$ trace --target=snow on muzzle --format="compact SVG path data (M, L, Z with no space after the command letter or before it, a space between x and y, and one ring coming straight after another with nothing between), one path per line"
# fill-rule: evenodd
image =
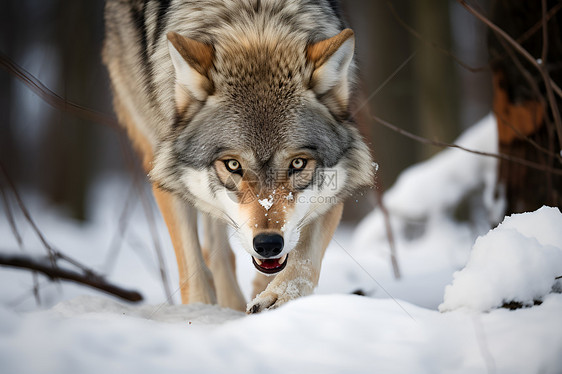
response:
M261 257L259 258L252 256L252 261L257 270L266 274L274 274L284 269L287 263L288 254L279 257L283 249L284 243L283 237L281 235L274 233L262 233L254 237L253 244L255 252Z

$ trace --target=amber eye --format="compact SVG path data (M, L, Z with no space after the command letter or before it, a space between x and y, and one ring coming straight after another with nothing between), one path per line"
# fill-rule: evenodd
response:
M301 158L297 158L293 160L292 159L289 169L291 173L300 171L305 168L307 162L306 159Z
M224 161L225 166L229 172L234 173L240 174L241 176L242 170L240 163L237 160L233 159L229 159Z

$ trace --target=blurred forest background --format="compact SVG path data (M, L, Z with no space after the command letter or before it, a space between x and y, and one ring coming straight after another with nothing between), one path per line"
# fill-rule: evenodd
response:
M362 102L369 100L364 112L369 112L411 132L450 143L465 129L491 111L492 81L488 64L486 27L453 0L418 1L414 0L342 0L342 10L356 34L356 51L361 74ZM50 107L5 70L0 70L0 160L13 180L20 186L37 192L78 220L88 220L88 195L94 182L108 175L130 173L123 156L122 146L117 131L100 124L89 122ZM45 0L1 0L0 5L0 52L36 77L50 89L68 100L103 113L112 113L111 98L107 73L101 63L100 55L104 32L103 1ZM371 145L380 168L378 174L379 189L389 188L404 168L430 156L440 149L414 142L380 125L364 114L360 125ZM345 220L356 221L373 208L373 199L363 197L369 204L348 204ZM472 1L483 14L489 14L490 0ZM471 72L457 64L452 55L473 67L484 67L478 72ZM414 35L408 27L418 32L421 38ZM445 54L433 45L450 52Z

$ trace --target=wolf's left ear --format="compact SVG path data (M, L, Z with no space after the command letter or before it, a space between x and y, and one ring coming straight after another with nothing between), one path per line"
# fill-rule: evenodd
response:
M354 50L354 32L350 29L345 29L337 35L328 39L317 42L308 46L306 51L308 61L313 64L314 69L310 85L314 92L318 95L322 95L333 89L334 97L339 104L347 108L349 97L350 84L348 75L351 62L353 58Z
M174 32L169 32L167 35L170 56L175 70L177 84L181 86L185 89L198 100L204 101L213 90L213 85L209 75L210 68L212 67L214 53L212 46L191 39ZM183 102L186 98L182 96L182 91L176 86L176 99ZM182 105L178 101L177 105Z

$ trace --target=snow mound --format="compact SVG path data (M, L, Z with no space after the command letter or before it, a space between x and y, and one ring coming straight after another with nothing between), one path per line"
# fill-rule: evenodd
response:
M448 148L424 162L415 165L407 169L401 174L393 187L384 195L384 201L388 209L403 216L416 219L423 218L437 210L444 210L458 204L468 192L483 186L485 190L486 204L493 205L493 191L495 184L497 160L491 157L479 156L456 148ZM484 152L497 152L497 139L496 120L491 113L467 130L456 140L455 144L471 149Z
M394 185L382 197L391 218L392 227L399 240L403 237L407 241L424 237L444 237L443 241L450 237L468 236L470 241L469 249L473 238L470 232L476 230L478 235L489 230L488 222L499 222L502 217L503 207L503 200L494 198L494 193L497 171L497 160L493 158L477 155L455 148L448 148L425 161L417 164L402 172ZM497 152L497 135L495 118L491 113L466 131L455 141L457 145L484 152ZM387 241L383 215L380 209L375 209L359 224L354 237L353 247L373 247L372 243ZM467 201L471 207L468 219L470 223L463 228L451 224L454 214L463 201ZM444 232L444 226L453 230Z
M557 374L562 366L562 324L556 323L562 309L562 295L547 296L541 306L512 312L497 310L475 317L460 313L443 314L418 307L400 300L381 300L349 295L319 295L301 298L273 311L224 321L220 324L209 326L204 323L187 323L183 320L163 321L140 317L147 306L133 306L96 298L81 298L61 304L54 309L67 315L62 317L51 310L19 315L0 306L0 368L1 373L36 374L88 374L111 373L131 374L242 373L382 373L409 374L450 373L469 374L491 372L516 374L539 373ZM193 311L205 311L219 318L220 309L207 305L183 308L165 305L160 308L164 314L185 311L183 318L190 318ZM484 333L489 364L481 354L482 343L475 332L477 328Z
M402 172L396 183L384 193L383 200L388 211L402 278L398 281L394 280L389 263L390 250L384 216L381 209L377 207L361 221L354 233L350 247L352 256L383 286L372 287L372 278L354 274L348 276L342 275L337 281L332 271L330 280L325 273L321 275L320 291L329 281L330 291L337 290L349 292L354 289L342 289L338 284L345 284L347 278L358 279L355 289L366 290L366 294L376 297L386 297L390 295L430 309L436 309L443 301L443 290L452 280L452 274L465 266L475 239L489 230L490 222L499 223L503 217L503 201L494 197L497 165L497 159L469 153L459 149L447 148L424 162L419 163ZM455 144L483 152L497 152L496 118L490 114L468 129L456 140ZM344 263L346 255L334 260L333 252L327 251L324 263L329 269L339 269L332 265Z
M562 274L562 215L557 208L543 207L532 213L515 214L507 218L497 227L475 241L468 263L464 269L455 273L453 283L445 288L444 302L438 307L441 312L462 309L478 311L487 311L501 306L507 302L516 302L526 305L533 305L534 301L541 300L554 289L558 290L562 288L562 281L554 279Z

